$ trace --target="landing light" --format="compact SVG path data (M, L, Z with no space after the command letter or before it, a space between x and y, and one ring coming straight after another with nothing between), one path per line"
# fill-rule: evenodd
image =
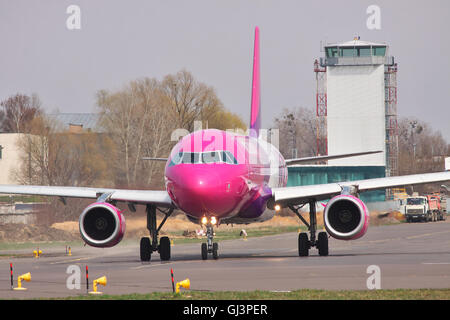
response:
M207 217L203 217L201 221L203 225L204 224L207 224Z
M274 207L275 211L278 212L281 210L281 206L278 204L277 203Z
M215 217L211 217L211 221L210 219L211 224L215 225L217 223L217 219Z

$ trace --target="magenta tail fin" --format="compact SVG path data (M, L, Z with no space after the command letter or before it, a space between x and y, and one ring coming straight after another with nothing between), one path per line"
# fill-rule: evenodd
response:
M254 51L253 62L252 92L251 98L250 129L250 136L258 137L259 131L261 127L261 119L260 104L261 106L260 97L260 65L259 42L259 29L257 26L255 29Z

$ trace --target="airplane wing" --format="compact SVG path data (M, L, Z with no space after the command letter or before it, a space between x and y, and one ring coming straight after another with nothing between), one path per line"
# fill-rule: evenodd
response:
M319 201L332 198L332 197L340 194L346 187L353 188L357 193L361 192L394 187L449 181L450 179L450 171L422 174L388 177L362 180L325 184L276 188L272 189L273 202L287 206L305 203L312 199Z
M289 166L300 164L310 163L318 161L322 161L329 160L345 158L365 155L377 153L381 153L383 151L370 151L366 152L363 152L346 154L332 155L309 157L298 158L288 159L285 160L286 165Z
M102 196L105 196L109 200L142 204L152 203L162 207L175 207L166 190L137 190L117 189L97 188L77 187L55 186L44 186L22 185L0 185L0 194L18 194L29 195L52 196L63 198L69 197L76 198L86 198L97 199Z

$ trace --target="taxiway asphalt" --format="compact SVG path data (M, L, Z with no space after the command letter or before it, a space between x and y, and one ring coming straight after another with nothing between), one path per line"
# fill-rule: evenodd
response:
M147 293L153 291L172 291L170 272L172 267L176 283L189 277L192 290L219 291L231 290L236 291L265 290L284 291L300 289L367 290L367 280L372 274L367 267L375 265L380 269L380 284L382 289L413 288L450 288L450 218L446 221L423 223L405 223L387 226L370 227L364 238L352 241L329 240L330 254L326 257L318 256L317 250L311 248L309 257L298 257L297 233L290 233L263 237L224 241L219 243L219 260L201 260L200 244L180 244L172 247L172 259L167 262L160 261L157 252L149 263L141 263L139 259L139 244L127 244L105 249L82 247L72 248L72 256L67 256L64 248L41 248L44 253L40 258L0 256L0 299L65 297L86 294L85 267L89 268L89 287L92 291L92 281L102 276L107 276L107 286L97 289L107 294ZM14 269L14 286L17 286L17 276L31 271L31 281L21 283L28 291L11 291L9 267L11 262ZM76 284L77 274L67 272L69 266L78 266L80 271L80 289L68 289ZM31 250L17 250L20 254ZM0 254L11 253L8 249Z

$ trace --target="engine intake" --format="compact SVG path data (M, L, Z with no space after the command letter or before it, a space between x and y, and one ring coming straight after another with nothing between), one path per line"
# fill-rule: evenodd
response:
M112 247L120 242L125 232L125 219L120 210L111 204L103 202L97 202L90 205L81 213L79 220L79 227L81 236L85 242L91 246L98 247Z
M352 240L360 238L366 233L369 223L369 212L365 204L357 197L350 195L340 195L332 198L327 204L324 211L324 221L325 227L328 233L335 238L343 240Z

